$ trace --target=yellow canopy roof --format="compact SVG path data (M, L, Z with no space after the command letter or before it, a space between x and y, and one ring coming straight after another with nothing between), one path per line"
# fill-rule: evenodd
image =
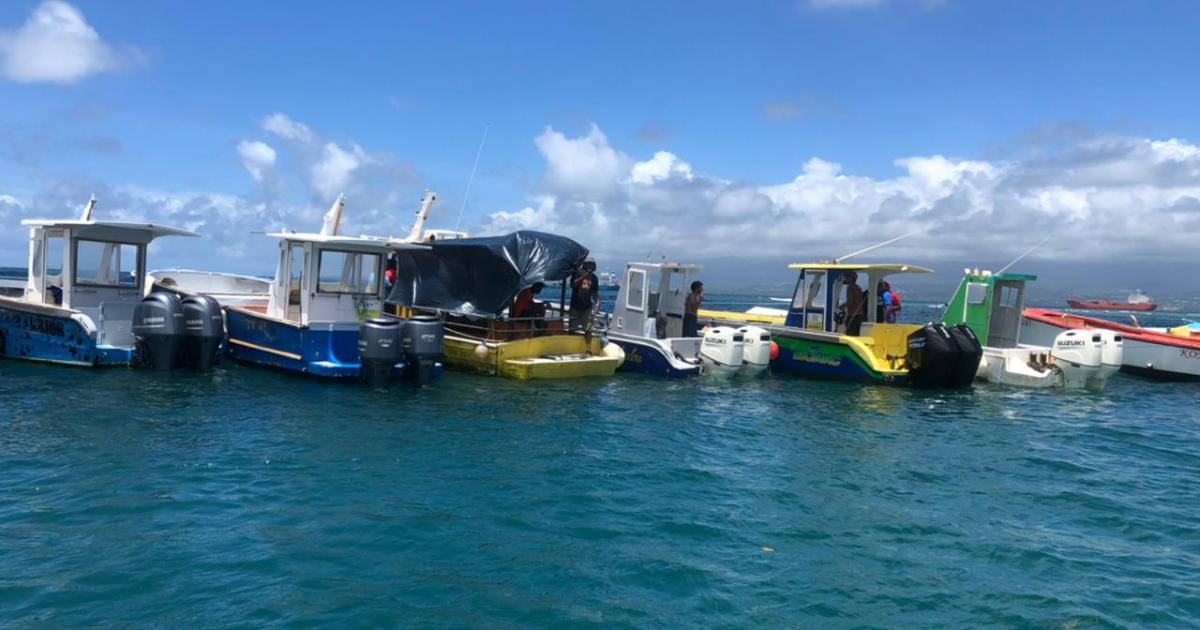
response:
M796 270L805 269L860 271L882 270L891 273L933 273L933 269L913 265L894 263L837 263L820 262L816 263L792 263L787 268Z

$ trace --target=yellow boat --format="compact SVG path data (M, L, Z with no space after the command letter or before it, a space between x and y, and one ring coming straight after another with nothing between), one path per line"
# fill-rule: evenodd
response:
M415 313L437 314L444 324L443 360L447 369L519 379L563 379L612 375L623 360L622 353L607 354L600 338L569 333L566 315L559 305L543 304L544 312L536 317L513 318L508 315L518 292L537 283L562 282L560 304L566 301L566 282L587 257L587 250L570 238L523 230L505 236L440 240L429 243L429 249L397 252L396 280L388 302L399 307L397 312L401 317Z

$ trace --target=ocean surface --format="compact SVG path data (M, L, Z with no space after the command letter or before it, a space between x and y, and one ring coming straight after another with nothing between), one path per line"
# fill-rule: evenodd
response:
M642 377L527 383L449 373L432 387L374 391L226 364L212 374L154 374L127 369L87 370L0 360L0 627L595 627L1044 628L1197 627L1200 615L1200 386L1159 383L1118 375L1102 393L1034 391L982 385L968 391L930 392L772 377L747 382L673 381ZM933 312L913 305L904 311L910 320Z

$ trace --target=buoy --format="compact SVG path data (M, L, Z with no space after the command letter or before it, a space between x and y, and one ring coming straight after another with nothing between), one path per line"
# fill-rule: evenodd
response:
M770 351L769 356L772 361L777 359L780 352L778 344L774 341L771 341L770 346Z
M609 342L604 346L602 351L605 356L618 359L618 368L625 362L626 354L622 347L615 343Z
M489 349L486 344L480 343L475 347L474 352L477 358L481 359L486 359L489 354Z

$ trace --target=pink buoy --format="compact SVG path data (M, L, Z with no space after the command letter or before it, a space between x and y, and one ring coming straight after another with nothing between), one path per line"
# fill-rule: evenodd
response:
M780 350L778 345L775 341L771 341L770 348L770 353L769 355L771 360L775 360L778 358Z

